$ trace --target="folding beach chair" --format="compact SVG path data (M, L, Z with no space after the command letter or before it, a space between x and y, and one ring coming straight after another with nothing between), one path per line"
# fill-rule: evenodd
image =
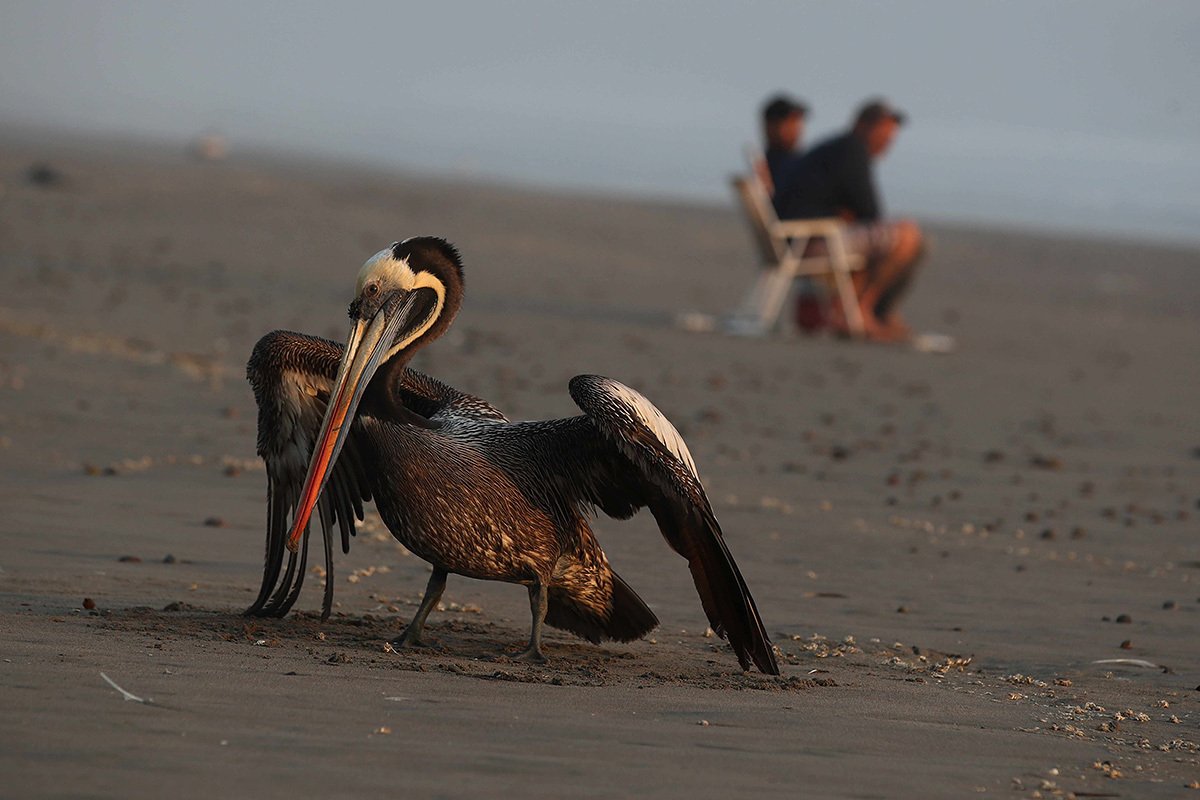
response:
M844 240L845 224L837 218L780 221L756 165L762 155L752 148L748 153L752 168L748 175L733 177L732 184L760 251L763 269L737 311L726 320L726 331L741 335L765 335L776 328L783 307L795 280L802 277L830 277L841 302L852 335L861 336L863 332L862 319L850 273L865 266L862 257L848 253ZM805 255L809 242L817 239L825 241L825 254Z

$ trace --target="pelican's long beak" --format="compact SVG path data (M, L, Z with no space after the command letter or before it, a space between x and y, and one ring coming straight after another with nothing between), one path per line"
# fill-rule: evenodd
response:
M397 295L386 302L371 320L357 320L351 331L337 374L323 421L310 461L293 524L287 540L287 547L294 553L351 428L355 413L368 384L389 351L398 333L414 314L416 292Z

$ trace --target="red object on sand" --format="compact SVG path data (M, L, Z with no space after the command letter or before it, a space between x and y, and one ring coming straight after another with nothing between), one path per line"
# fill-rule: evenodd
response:
M796 324L800 330L807 334L815 334L828 324L828 317L824 298L812 291L801 291L797 297L795 312L795 318Z

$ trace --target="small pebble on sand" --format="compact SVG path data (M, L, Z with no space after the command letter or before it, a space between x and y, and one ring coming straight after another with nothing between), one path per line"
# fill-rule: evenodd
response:
M1131 616L1127 614L1121 614L1116 617L1115 622L1121 624L1130 624L1132 621Z
M85 597L82 603L82 607L87 610L92 610L96 608L96 604L94 600L89 597Z
M1132 644L1131 640L1125 640L1120 643L1120 648L1126 650L1132 650Z
M227 523L222 518L214 516L206 518L203 523L204 526L211 527L225 527Z
M132 555L126 555L119 557L118 561L122 563L139 563L143 560L140 557Z

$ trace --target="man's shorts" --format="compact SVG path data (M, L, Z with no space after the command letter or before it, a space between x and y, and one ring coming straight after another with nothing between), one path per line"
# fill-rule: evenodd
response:
M897 239L899 222L877 221L868 223L848 223L844 228L843 240L848 254L861 256L869 263L880 260L890 253ZM826 256L830 253L825 238L814 238L809 241L804 253L806 257Z

